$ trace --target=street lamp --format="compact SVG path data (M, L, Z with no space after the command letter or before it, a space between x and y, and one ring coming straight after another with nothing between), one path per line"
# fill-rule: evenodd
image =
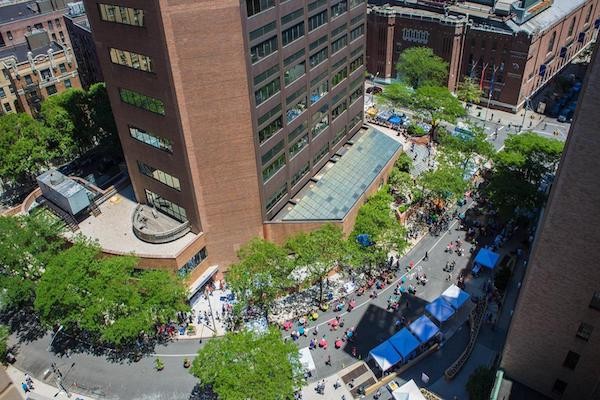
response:
M375 85L375 81L379 75L380 74L379 70L374 77L372 74L372 81L371 102L371 106L374 106L374 101Z
M64 386L62 380L62 374L59 369L57 365L51 360L51 351L53 343L56 338L60 332L64 329L64 325L60 325L57 331L53 335L52 340L51 340L47 349L51 369L56 374L56 380L59 390L60 388L59 392L54 395L55 398L62 390L66 394L69 399L71 394Z
M529 96L526 96L525 98L524 107L523 118L520 131L521 130L522 131L525 125L526 115L529 104Z

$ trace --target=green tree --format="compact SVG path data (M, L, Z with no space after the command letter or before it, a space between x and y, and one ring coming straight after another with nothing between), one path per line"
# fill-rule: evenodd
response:
M8 343L9 331L8 327L4 325L0 325L0 363L3 363L5 361L8 350Z
M157 270L143 271L136 273L137 261L134 257L126 256L102 257L99 247L86 243L78 242L68 249L60 253L50 261L36 289L35 308L45 323L52 324L62 324L67 331L75 332L85 331L97 340L118 345L130 342L136 338L143 332L152 332L155 324L167 322L176 316L177 312L190 310L186 300L186 290L182 281L170 272Z
M404 83L392 83L385 86L383 90L380 94L376 96L376 101L380 104L385 106L400 107L408 107L411 105L412 97L415 91Z
M36 284L51 259L59 253L65 242L60 235L63 228L63 223L47 213L39 212L23 216L14 217L10 216L0 216L0 291L1 295L0 304L5 307L12 308L21 308L32 303L34 297Z
M8 114L0 117L0 179L6 182L11 181L18 183L32 183L40 172L48 167L53 160L62 160L69 154L70 142L61 140L61 136L57 131L45 126L27 114L21 113L19 114Z
M476 157L480 157L484 162L490 160L495 153L494 147L487 139L482 127L473 125L469 125L470 134L456 135L447 134L439 136L440 146L442 157L452 164L462 169L464 174L467 170L470 163L474 162Z
M460 102L447 88L435 86L424 86L417 89L412 99L411 107L424 119L431 125L430 133L432 140L437 141L437 130L441 121L455 123L458 118L465 115L465 111Z
M229 285L235 293L241 308L249 305L258 306L267 316L274 301L281 292L290 286L289 275L294 267L285 250L275 244L263 239L255 238L240 249L238 255L240 261L229 268L227 279Z
M353 231L350 236L349 251L352 266L358 268L366 267L368 271L379 264L385 262L389 252L393 250L401 253L406 249L407 245L405 228L398 222L391 207L393 199L387 184L371 197L367 201L359 210ZM363 246L358 243L357 237L362 234L367 234L374 243L374 246Z
M323 289L324 281L332 269L343 259L346 254L346 248L342 230L332 224L326 224L314 231L309 233L301 233L291 237L286 243L286 247L295 254L295 264L297 268L307 268L309 273L309 279L313 282L318 282L319 286L319 297L317 300L321 303L323 300Z
M455 199L461 197L468 188L468 182L464 177L464 173L461 168L446 163L442 163L434 170L425 172L419 177L418 182L422 188L425 195L429 200L438 199Z
M459 83L456 93L458 99L464 102L469 103L473 103L477 104L481 101L482 91L477 83L473 79L469 77L465 77L463 81Z
M413 161L410 156L406 153L403 152L398 158L395 163L394 168L400 171L409 173L413 165Z
M480 366L470 375L466 385L466 387L470 400L489 400L491 392L495 379L495 375L493 370L484 366Z
M120 144L117 133L117 129L109 99L105 83L95 83L88 88L87 95L87 100L89 111L89 117L91 121L91 128L95 138L100 144L105 145L111 148L118 148Z
M540 185L545 177L555 171L562 153L564 143L557 140L542 137L532 132L526 132L520 135L513 135L506 140L504 149L494 156L494 168L487 191L491 200L503 215L510 215L517 209L530 209L540 206L545 197L543 193L539 191Z
M391 187L393 192L397 195L401 195L408 202L412 200L414 190L416 185L415 185L413 177L407 172L402 171L398 169L394 168L391 172L388 179L388 183Z
M434 54L432 49L427 47L415 47L404 50L400 55L398 63L396 65L396 70L403 82L416 89L425 86L433 85L434 86L445 86L448 73L448 63Z
M232 333L227 333L224 337L211 340L199 350L190 370L193 375L199 379L202 386L208 387L217 394L220 400L261 399L292 399L295 391L300 388L303 382L302 369L299 359L298 349L293 342L284 342L279 332L273 328L268 331L260 334L248 331Z

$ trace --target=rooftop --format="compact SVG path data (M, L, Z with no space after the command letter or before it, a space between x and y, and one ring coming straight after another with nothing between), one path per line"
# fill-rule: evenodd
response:
M159 258L171 258L176 256L192 242L198 236L190 232L177 240L166 243L154 244L140 240L134 233L132 229L133 215L139 204L136 200L131 185L120 190L114 196L99 206L101 213L96 217L90 216L79 223L80 230L72 235L82 234L87 237L98 242L102 249L118 254L127 254L134 253L141 256L149 256ZM160 226L167 229L173 225L167 222ZM161 219L170 219L161 214Z
M36 8L35 2L26 2L24 3L19 3L0 7L0 24L8 23L13 21L27 18L35 15L39 15L38 11L34 11Z
M19 63L27 61L28 59L27 55L29 51L31 51L34 57L42 54L46 55L49 49L51 49L55 52L61 51L63 50L62 46L55 42L50 42L50 44L42 47L31 50L29 48L27 42L17 45L0 49L0 59L12 56L16 57Z
M325 166L305 187L297 196L297 200L285 207L275 220L284 221L329 220L342 220L369 186L375 181L385 166L401 148L400 143L373 128L360 131L353 139L354 143L348 147L343 156L334 156L332 161Z
M585 4L588 0L554 0L551 6L533 17L526 22L520 25L513 20L507 21L507 25L516 32L522 31L531 34L542 32L559 22L560 20Z

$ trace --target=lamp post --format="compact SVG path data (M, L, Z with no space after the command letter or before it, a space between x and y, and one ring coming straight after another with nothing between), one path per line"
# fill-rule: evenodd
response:
M48 353L49 360L52 371L56 374L56 380L59 390L60 391L53 396L56 397L62 390L66 394L69 399L71 396L71 394L63 384L62 380L63 376L58 367L51 359L51 351L53 343L56 338L59 334L64 328L64 326L60 325L57 331L53 335L52 340L51 340L47 349Z
M375 81L379 75L380 72L378 71L375 76L372 76L372 83L371 100L371 106L374 106L374 101L375 85Z
M525 98L524 107L523 118L520 131L522 131L525 125L526 115L529 103L529 96L526 96Z

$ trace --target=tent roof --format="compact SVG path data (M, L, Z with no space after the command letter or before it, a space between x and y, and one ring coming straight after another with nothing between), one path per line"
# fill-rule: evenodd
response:
M474 261L476 263L478 263L485 267L493 270L496 266L500 257L500 255L486 248L479 249L479 251Z
M461 289L457 286L453 284L444 291L440 296L447 302L456 310L457 310L470 298L469 294Z
M408 327L413 334L422 342L426 342L433 337L439 332L439 329L427 316L423 315L412 323Z
M411 400L427 400L423 395L418 387L412 378L411 380L392 392L392 397L393 395L394 400L404 399Z
M312 371L316 370L316 367L310 351L308 347L305 347L299 350L300 356L300 362L304 368L310 371Z
M373 358L379 366L384 372L399 362L402 358L400 354L395 350L392 344L388 340L382 343L370 351L369 353Z
M408 329L404 328L394 335L388 340L393 346L398 353L405 359L420 345L420 342L412 335Z
M440 322L444 322L453 316L454 310L450 304L440 296L434 300L429 304L424 309L431 314L434 318Z

